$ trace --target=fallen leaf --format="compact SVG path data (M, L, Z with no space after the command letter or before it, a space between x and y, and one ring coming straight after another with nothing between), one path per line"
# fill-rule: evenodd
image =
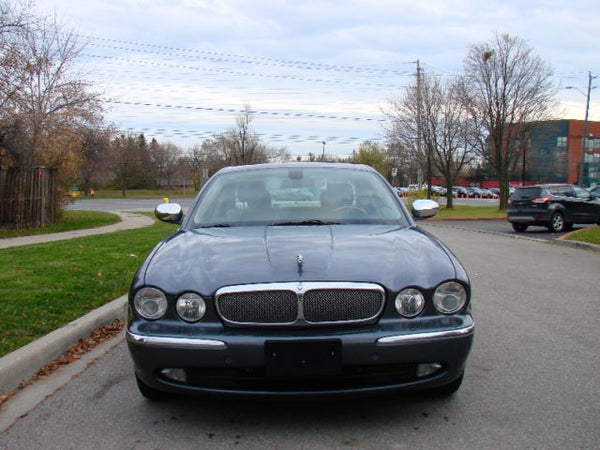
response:
M39 369L33 377L26 381L19 384L18 390L21 390L37 381L43 377L50 375L61 367L71 363L78 359L86 353L92 350L98 345L107 340L117 335L121 332L125 325L124 321L115 320L95 330L87 337L80 340L66 351ZM16 391L12 391L4 395L0 395L0 408L13 396L15 395Z

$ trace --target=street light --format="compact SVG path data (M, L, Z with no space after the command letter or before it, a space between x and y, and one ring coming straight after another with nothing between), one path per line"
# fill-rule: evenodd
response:
M320 160L325 161L325 149L326 141L322 141L322 159Z
M584 166L588 129L588 122L589 110L590 98L591 90L597 86L592 86L592 80L598 77L596 76L592 76L590 71L588 73L588 83L587 94L582 91L576 87L570 86L565 87L565 89L571 89L576 90L585 96L586 96L586 104L584 125L583 132L582 141L581 160L579 168L578 182L582 187L584 183Z

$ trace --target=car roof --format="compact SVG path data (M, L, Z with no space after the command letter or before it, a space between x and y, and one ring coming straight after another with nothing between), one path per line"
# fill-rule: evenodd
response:
M539 184L527 186L524 186L516 187L516 189L523 189L540 188L549 189L547 188L564 187L568 187L573 185L568 184L564 184L556 183L554 184Z
M222 173L259 170L263 169L282 168L319 168L342 169L346 169L370 172L378 172L370 166L362 164L344 163L316 162L290 162L288 163L265 163L236 166L229 166L221 169L216 173Z

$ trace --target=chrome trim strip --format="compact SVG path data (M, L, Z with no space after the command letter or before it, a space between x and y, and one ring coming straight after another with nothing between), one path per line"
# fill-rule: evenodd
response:
M394 345L410 343L430 340L439 339L461 337L468 336L474 332L475 326L472 321L467 325L458 329L439 331L427 332L390 336L380 338L375 342L379 345Z
M161 337L140 335L133 333L128 330L126 333L126 339L130 342L139 345L144 345L164 347L182 348L191 349L198 349L217 350L227 348L227 344L223 341L207 339L180 338L178 337Z
M316 289L353 289L376 290L380 291L382 295L386 292L379 284L364 282L311 282L298 281L294 282L285 282L263 283L225 286L217 290L214 298L218 298L221 294L262 291L292 291L297 294Z

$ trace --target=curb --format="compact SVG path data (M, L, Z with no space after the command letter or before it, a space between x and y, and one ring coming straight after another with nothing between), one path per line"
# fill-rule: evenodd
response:
M541 239L520 234L508 234L496 231L449 225L441 223L437 223L434 219L433 221L422 222L418 223L419 226L426 225L434 227L456 229L461 229L459 230L495 235L515 239L529 240L531 241L553 245L568 247L586 250L600 253L600 245L576 241L566 240L565 237L572 233L557 238L549 239ZM460 223L462 220L455 220L454 222Z
M29 379L40 369L80 340L88 336L95 330L116 319L125 320L127 313L127 295L123 295L109 303L30 343L0 358L0 393L6 393L18 388L20 383Z

